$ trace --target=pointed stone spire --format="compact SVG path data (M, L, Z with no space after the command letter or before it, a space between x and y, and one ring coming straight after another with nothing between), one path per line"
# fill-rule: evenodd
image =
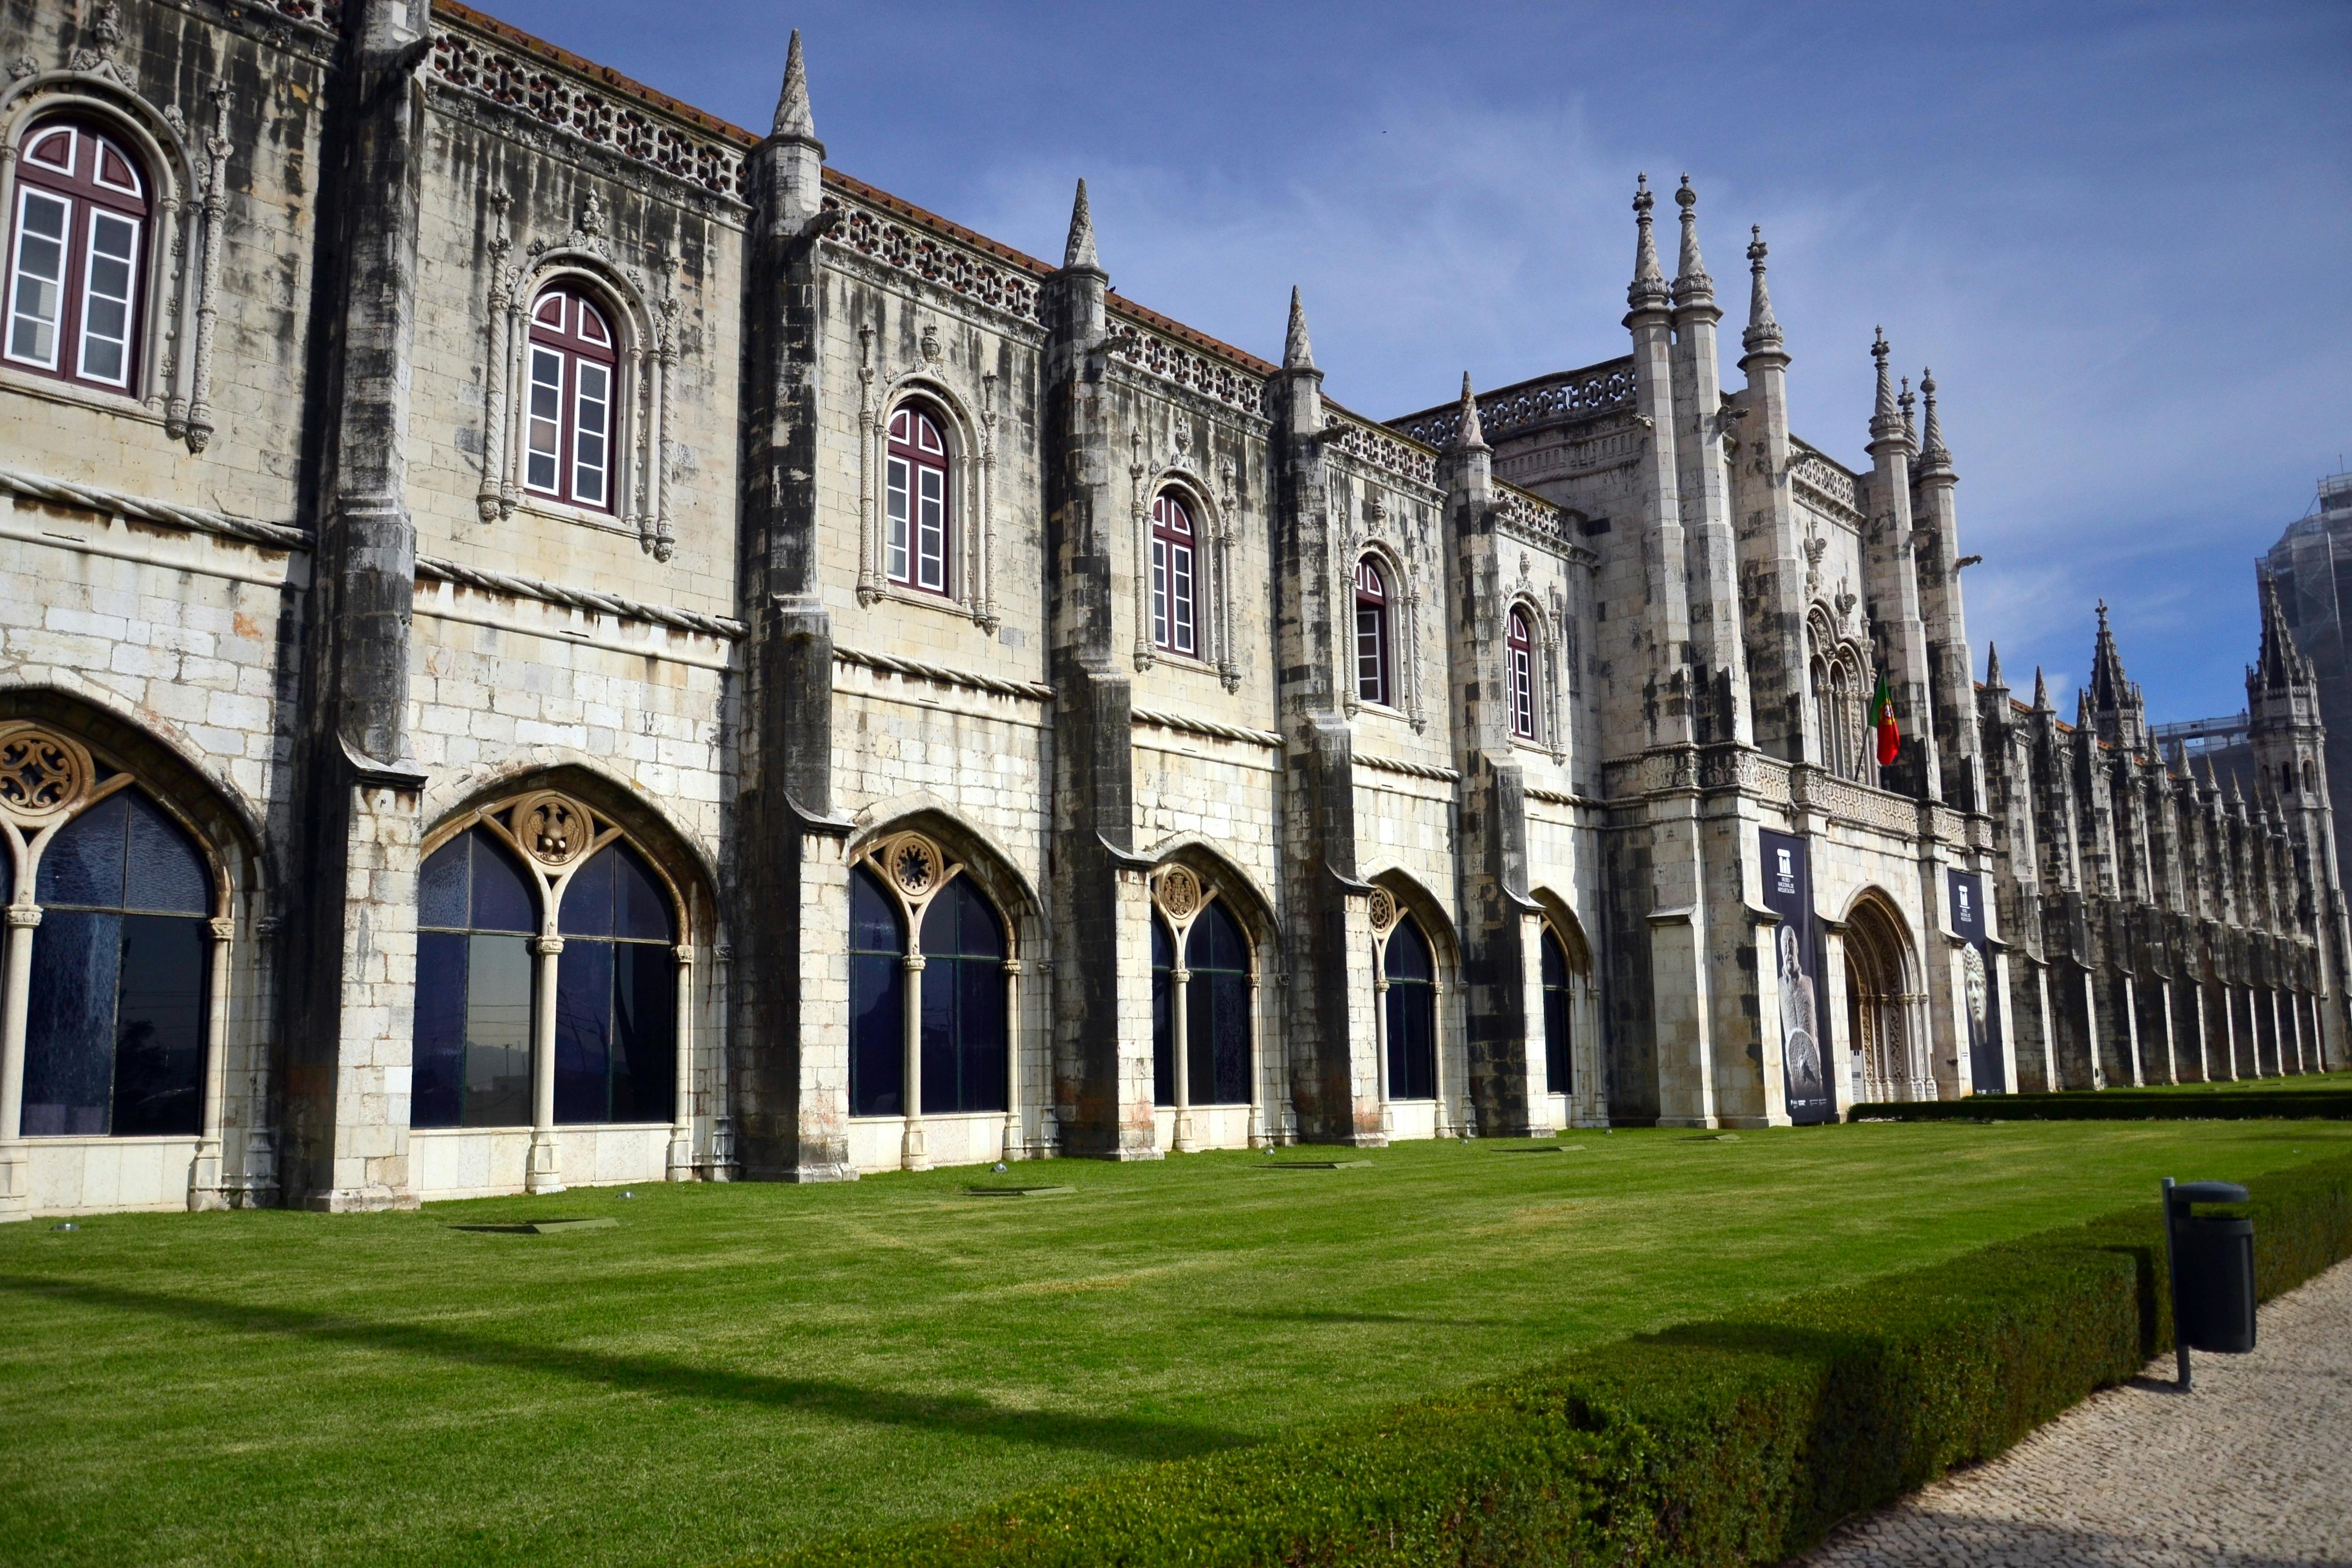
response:
M1457 432L1449 450L1456 453L1486 451L1491 449L1485 440L1469 372L1464 374Z
M2127 679L2108 622L2107 608L2102 599L2097 605L2098 625L2091 675L2085 689L2097 715L2102 738L2134 752L2144 752L2147 743L2142 698L2138 688Z
M1953 477L1950 454L1945 444L1937 408L1937 385L1930 370L1923 370L1920 390L1925 407L1924 426L1920 454L1921 474L1937 477Z
M2129 688L2109 623L2107 607L2102 598L2095 606L2097 621L2092 674L2086 691L2094 695L2098 708L2114 709Z
M1100 270L1085 178L1078 179L1063 269L1082 268Z
M1989 641L1987 672L1985 685L1989 690L2006 691L1996 645Z
M773 136L814 141L816 137L808 93L800 34L796 28L791 34L785 71L772 132Z
M1751 226L1751 245L1746 249L1751 270L1751 296L1748 324L1742 335L1742 346L1749 353L1783 349L1783 331L1774 317L1766 278L1766 258L1769 249L1760 237L1760 226Z
M2050 712L2054 711L2054 706L2051 699L2044 674L2041 667L2037 665L2035 672L2033 707L2036 711Z
M2095 734L2096 724L2088 688L2078 688L2077 715L2074 724L2077 730L2087 734Z
M1896 401L1901 413L1904 436L1916 456L1918 446L1917 435L1915 424L1915 411L1916 402L1907 375L1901 378L1901 390Z
M1295 285L1291 298L1283 363L1284 370L1315 370L1307 326L1299 289Z
M2302 676L2302 664L2277 595L2275 578L2268 572L2260 573L2263 625L2257 667L2263 684L2271 690L2284 690Z
M1695 212L1697 197L1685 173L1675 197L1680 210L1681 237L1677 275L1673 285L1673 299L1677 309L1714 302L1712 280L1706 271L1700 251Z
M2229 789L2230 804L2233 811L2241 815L2244 814L2245 801L2239 773L2233 768Z
M1654 236L1652 212L1655 201L1646 185L1646 174L1637 175L1637 194L1633 205L1637 219L1637 251L1635 273L1628 290L1629 308L1636 311L1664 309L1671 303L1671 295L1659 264Z
M1874 329L1874 340L1871 352L1875 363L1876 384L1874 411L1869 427L1873 442L1900 437L1903 428L1888 369L1889 346L1883 335L1883 328Z

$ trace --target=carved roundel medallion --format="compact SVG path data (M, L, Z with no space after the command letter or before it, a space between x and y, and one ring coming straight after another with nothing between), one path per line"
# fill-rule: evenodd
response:
M44 821L68 810L79 802L89 788L92 771L87 755L79 746L46 731L26 728L0 739L0 809L14 818L29 822Z
M1370 918L1374 934L1385 934L1397 921L1398 910L1392 895L1384 889L1375 887L1370 898Z
M942 859L938 847L921 837L910 835L895 841L885 853L884 859L888 877L900 894L911 902L921 900L936 891L942 879Z
M527 797L516 806L512 819L514 837L522 848L536 861L553 871L562 869L586 852L594 836L592 820L586 809L567 796L549 790Z
M1187 868L1179 866L1170 868L1160 876L1158 885L1159 903L1170 920L1183 921L1196 912L1202 902L1201 885L1195 874Z

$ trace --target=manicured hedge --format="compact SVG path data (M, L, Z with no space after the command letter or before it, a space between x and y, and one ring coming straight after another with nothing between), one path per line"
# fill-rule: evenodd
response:
M814 1548L770 1561L793 1568L900 1564L912 1568L1161 1568L1517 1564L1675 1565L1771 1563L1807 1547L1841 1518L1915 1489L1953 1465L1990 1457L2096 1388L2126 1379L2171 1342L2159 1222L2153 1196L2143 1208L1981 1250L1946 1264L1598 1347L1524 1374L1241 1449L1118 1474L1065 1490L1022 1497L965 1518ZM2352 1253L2352 1155L2262 1178L2252 1184L2260 1293L2270 1298Z
M1860 1103L1852 1108L1852 1119L1906 1121L2237 1120L2266 1118L2352 1120L2352 1089L2249 1090L2231 1088L2208 1093L2179 1089L2152 1091L2123 1089L2005 1095L1974 1095L1956 1100Z

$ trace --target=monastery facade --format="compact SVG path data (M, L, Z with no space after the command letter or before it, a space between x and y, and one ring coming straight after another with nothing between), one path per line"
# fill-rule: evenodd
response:
M1896 393L1883 340L1864 469L1794 436L1759 235L1735 366L1686 181L1663 217L1638 184L1625 357L1378 422L1329 397L1295 294L1279 365L1213 341L1112 291L1081 186L1062 264L1037 261L825 167L795 37L772 130L747 133L445 0L15 0L0 12L0 198L9 226L0 408L0 813L13 871L0 1014L0 1215L275 1204L336 1209L661 1178L826 1180L931 1164L1544 1132L1569 1125L1764 1126L1834 1119L1863 1101L2291 1072L2346 1062L2345 926L2314 680L2271 607L2249 696L2266 784L2252 801L2165 765L2107 632L2075 722L1971 676L1955 483L1931 379ZM1884 676L1904 741L1882 769L1868 706Z

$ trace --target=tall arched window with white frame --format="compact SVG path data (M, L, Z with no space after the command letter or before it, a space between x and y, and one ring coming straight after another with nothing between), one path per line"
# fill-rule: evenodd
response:
M614 510L613 429L616 402L617 353L610 313L580 289L559 286L543 290L531 308L524 461L526 488L533 492L592 510Z
M1390 586L1376 557L1367 554L1360 558L1356 568L1356 654L1358 699L1364 702L1386 705L1393 703L1393 668Z
M1199 583L1197 533L1190 507L1173 491L1162 491L1153 505L1150 550L1152 640L1157 648L1190 657L1199 652L1196 607Z
M1507 618L1506 649L1510 694L1512 731L1516 737L1533 741L1537 735L1534 664L1534 639L1525 611L1514 608Z
M940 416L919 403L901 404L889 417L886 480L886 575L892 584L945 595L951 593L950 473L949 450Z
M148 263L151 199L149 179L122 142L87 120L68 117L42 121L26 136L17 155L9 249L5 358L22 369L127 394L134 386L142 277Z

